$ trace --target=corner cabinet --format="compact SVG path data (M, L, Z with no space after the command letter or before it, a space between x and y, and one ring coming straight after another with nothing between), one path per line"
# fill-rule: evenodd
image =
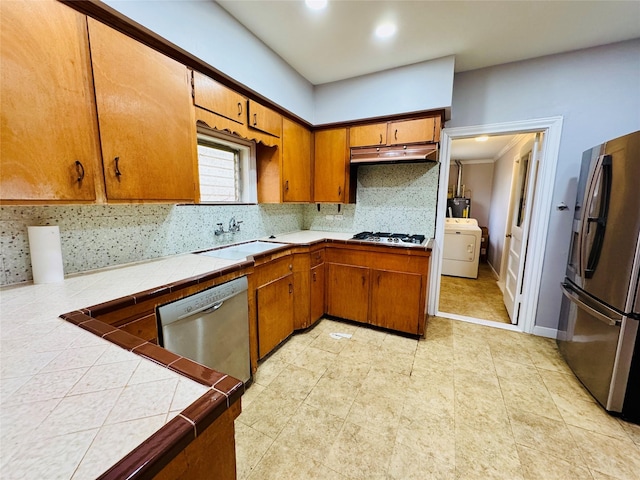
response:
M2 20L0 43L0 89L1 138L0 145L0 199L10 201L83 201L96 201L96 184L102 175L98 129L96 118L87 34L86 17L61 3L52 0L33 2L0 2L0 16Z
M196 145L189 73L185 66L89 17L88 21L98 118L102 148L104 174L107 199L119 201L195 201L195 177Z
M348 139L348 132L346 128L335 128L337 129L317 130L314 135L314 189L313 202L346 203L355 201L355 189L351 188Z
M423 335L425 330L426 314L426 298L428 283L430 252L421 248L408 248L360 245L331 245L326 247L327 279L327 313L334 316L415 335Z

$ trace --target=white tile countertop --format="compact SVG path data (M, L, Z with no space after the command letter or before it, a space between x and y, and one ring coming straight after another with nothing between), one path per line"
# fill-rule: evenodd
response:
M191 254L184 254L69 276L63 281L53 284L22 284L0 288L0 475L3 479L32 478L94 479L168 422L207 391L207 387L133 353L61 319L58 315L228 267L241 262ZM292 244L311 243L325 239L347 240L352 233L301 231L277 236L273 241Z
M122 348L59 318L60 314L230 266L238 262L186 254L66 277L61 283L36 285L28 284L6 287L0 290L0 475L3 479L31 478L94 479L206 392L207 387Z

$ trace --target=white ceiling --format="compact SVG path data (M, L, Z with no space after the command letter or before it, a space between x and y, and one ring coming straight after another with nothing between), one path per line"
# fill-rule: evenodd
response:
M464 161L473 160L487 160L494 161L516 142L520 139L521 135L497 135L489 137L487 141L483 142L479 142L472 138L456 139L452 141L450 152L450 157L451 161L458 160Z
M316 85L455 54L456 72L472 70L489 66L621 41L640 37L640 1L435 1L330 0L327 9L313 12L306 7L303 0L217 0L219 4L310 82ZM374 39L374 27L383 20L394 20L399 30L395 36L385 41Z

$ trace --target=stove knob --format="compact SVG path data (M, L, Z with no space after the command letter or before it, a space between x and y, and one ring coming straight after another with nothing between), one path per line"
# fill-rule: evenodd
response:
M394 243L398 243L399 241L399 239L398 238L394 238L393 241Z
M387 242L393 242L393 239L391 238L387 238Z

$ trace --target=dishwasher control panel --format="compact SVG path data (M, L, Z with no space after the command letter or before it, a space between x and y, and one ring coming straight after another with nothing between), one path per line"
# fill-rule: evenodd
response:
M192 314L214 307L221 302L247 290L248 288L248 282L246 277L239 278L210 288L160 307L165 317L176 319L180 319Z

